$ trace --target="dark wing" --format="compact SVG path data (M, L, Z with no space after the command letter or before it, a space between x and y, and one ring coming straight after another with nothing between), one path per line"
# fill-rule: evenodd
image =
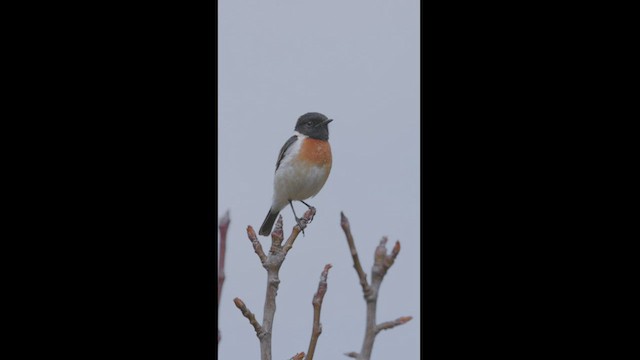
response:
M293 136L289 138L285 144L283 146L280 151L276 165L276 170L277 170L279 166L281 161L284 157L286 150L299 138L295 135L293 135Z

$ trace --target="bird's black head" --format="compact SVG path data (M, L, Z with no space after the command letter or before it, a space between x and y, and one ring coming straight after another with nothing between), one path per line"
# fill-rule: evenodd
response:
M333 119L329 119L324 115L320 113L314 112L310 112L301 116L296 123L295 130L304 135L306 135L312 138L323 140L328 140L329 133L328 128L328 123L334 120Z

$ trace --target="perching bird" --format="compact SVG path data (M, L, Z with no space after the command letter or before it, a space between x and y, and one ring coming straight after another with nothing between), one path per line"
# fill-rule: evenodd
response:
M292 201L297 200L310 207L304 200L314 196L321 190L329 176L332 164L332 154L328 139L329 134L328 125L333 120L320 113L310 112L301 116L296 123L294 135L287 140L280 151L276 164L274 179L274 190L272 203L269 211L259 231L259 235L268 236L279 213L287 204L291 205L297 224L299 220L295 212Z

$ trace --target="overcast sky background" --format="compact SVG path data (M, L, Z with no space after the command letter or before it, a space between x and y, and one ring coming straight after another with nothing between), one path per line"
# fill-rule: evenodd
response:
M261 323L266 285L266 274L246 235L246 227L251 224L257 232L270 206L276 157L281 147L292 134L297 117L307 112L320 112L335 120L329 126L330 141L334 157L331 175L321 192L307 202L317 208L315 219L296 241L282 266L273 333L273 359L287 359L308 348L313 318L312 298L317 289L319 276L325 264L332 263L321 318L323 329L315 353L316 359L348 359L343 353L360 350L364 334L366 306L340 222L340 210L349 218L361 261L369 280L374 250L383 235L389 237L388 250L400 239L402 250L382 283L377 315L378 323L404 316L414 316L409 323L377 334L372 359L419 359L420 314L419 129L419 0L399 0L247 1L220 0L218 10L218 155L218 210L220 214L230 209L231 221L227 242L226 275L220 307L219 326L222 336L218 351L220 360L260 359L259 344L253 328L235 307L232 298L240 297ZM282 212L287 237L294 222L290 207ZM270 238L260 237L265 252L270 247ZM307 207L296 202L296 211L301 215Z

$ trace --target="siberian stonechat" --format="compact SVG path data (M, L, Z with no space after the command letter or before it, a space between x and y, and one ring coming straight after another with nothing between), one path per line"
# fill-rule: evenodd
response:
M259 235L268 236L279 213L288 203L292 209L297 223L300 219L296 216L292 201L299 201L311 208L304 200L314 196L320 191L328 178L332 164L332 154L328 139L329 134L328 125L332 120L320 113L310 112L301 116L297 121L295 128L294 135L288 139L281 149L276 164L274 179L274 190L272 203L269 211L259 231Z

